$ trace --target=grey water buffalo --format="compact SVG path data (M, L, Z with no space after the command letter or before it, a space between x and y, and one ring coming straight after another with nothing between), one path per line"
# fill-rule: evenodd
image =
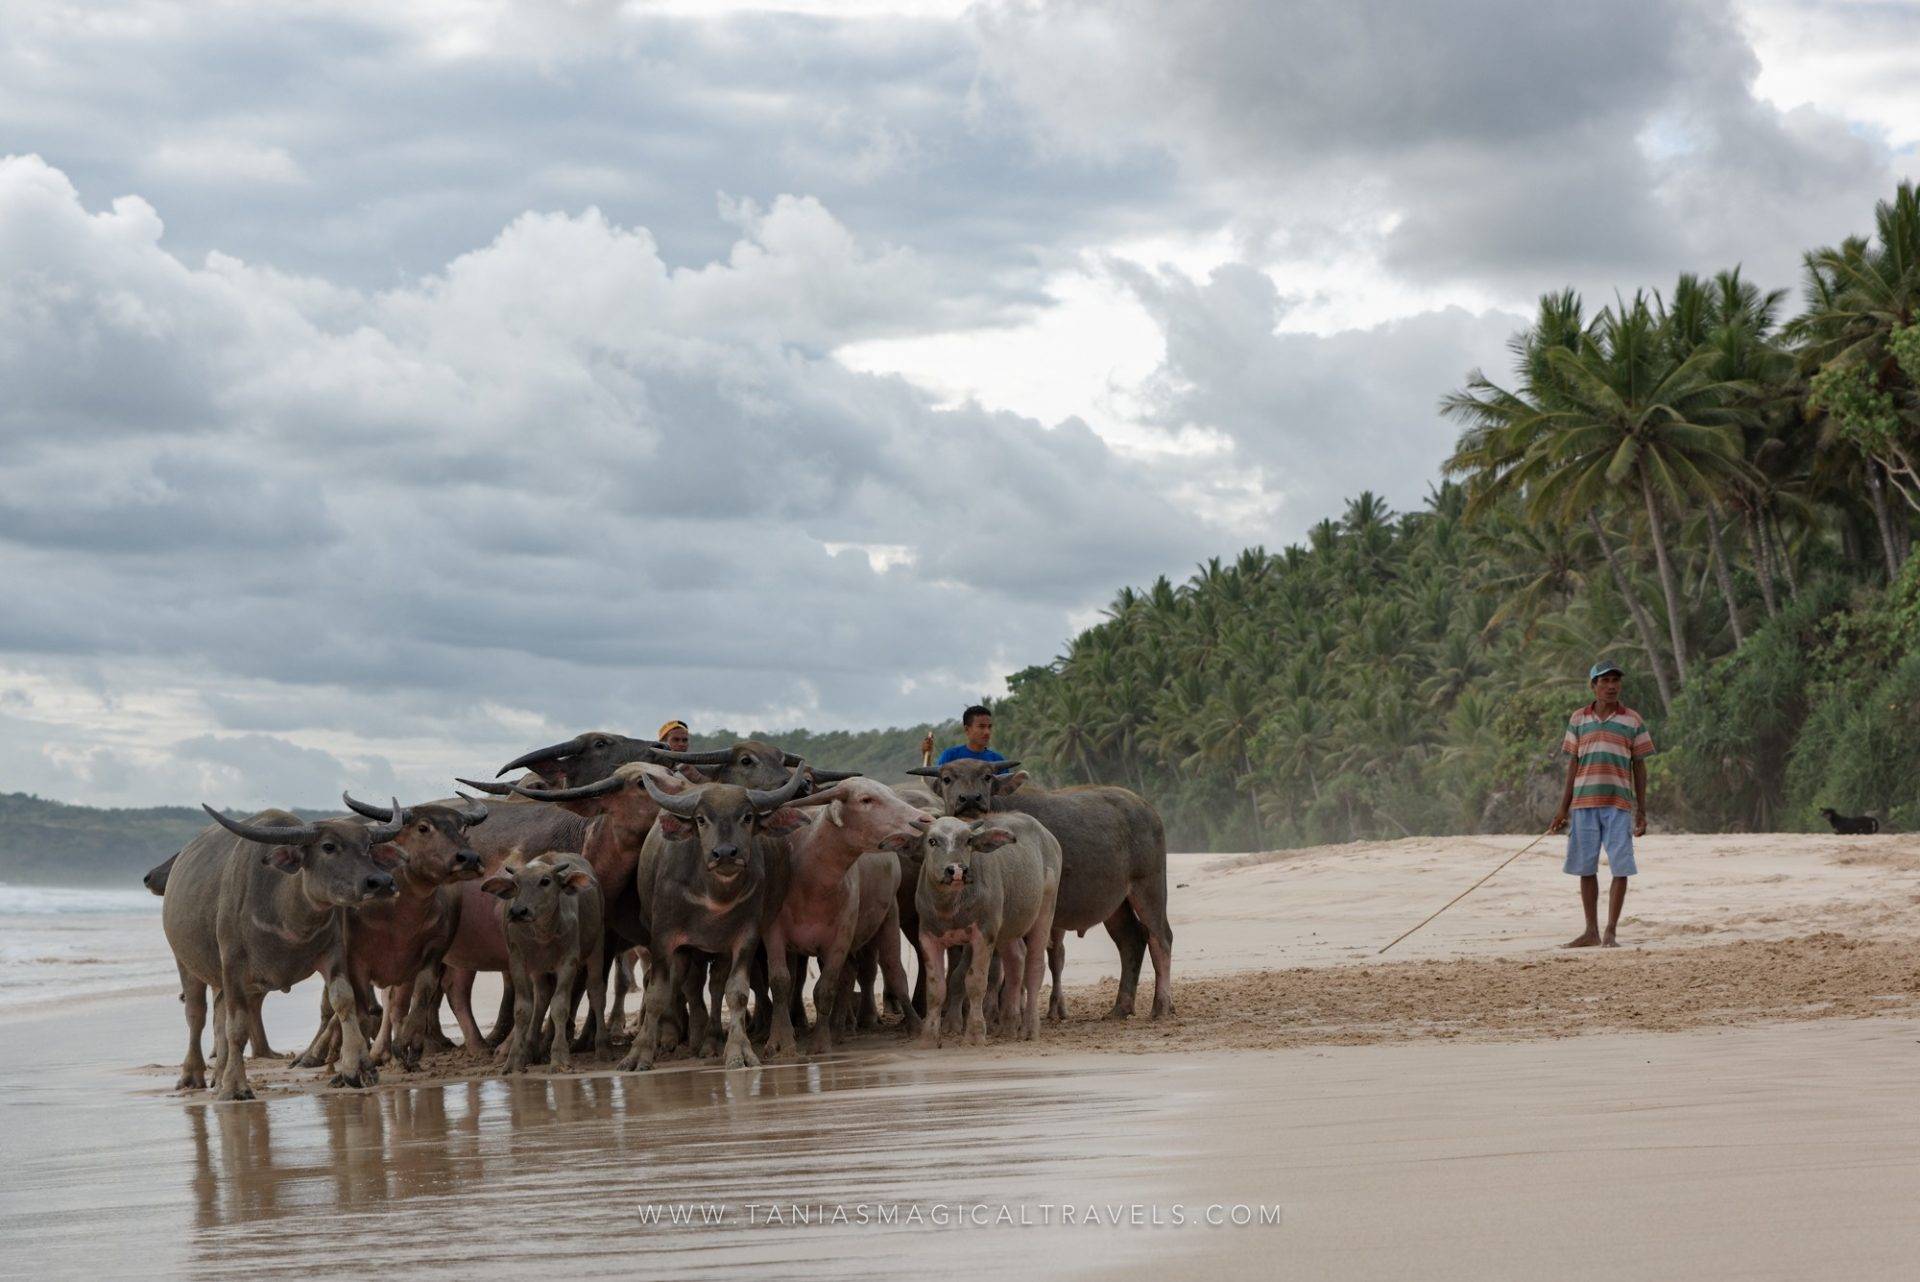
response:
M596 1051L605 1052L605 967L601 964L606 944L600 889L588 864L579 854L563 853L543 856L485 878L481 888L503 901L499 909L508 946L515 1021L511 1041L504 1047L506 1072L518 1073L547 1054L554 1068L569 1072L573 1066L570 1049L573 982L578 975L586 979L588 1005L600 1032Z
M643 860L653 877L641 900L648 911L652 957L640 1031L619 1067L623 1072L651 1069L659 1049L661 1021L671 994L683 991L694 956L713 957L724 967L724 1064L730 1068L759 1064L747 1035L747 1000L751 967L766 931L785 899L789 875L787 854L779 838L806 823L803 815L789 806L807 783L805 769L796 769L781 790L768 791L723 784L698 785L677 793L663 791L650 776L644 782L662 811ZM784 1008L786 992L776 998Z
M219 989L216 1031L222 1049L215 1097L228 1101L254 1098L245 1068L250 1006L271 989L287 989L318 971L324 976L329 1004L343 1031L332 1084L357 1087L377 1081L358 1018L359 1008L347 963L348 910L397 894L391 870L402 857L387 844L401 832L401 822L370 826L358 820L302 821L288 811L267 810L239 822L203 806L219 826L203 832L181 851L167 879L162 918L180 975L190 1041L178 1084L184 1089L206 1084L199 1037L206 1021L208 988Z
M1061 845L1040 822L1022 814L998 814L972 823L951 817L936 818L920 842L922 857L916 892L922 960L928 975L928 1010L919 1045L940 1046L949 947L966 946L971 950L965 988L969 1005L965 1041L977 1045L986 1041L987 984L991 962L997 958L1003 978L999 1001L1002 1029L1030 1039L1036 1035L1039 1016L1038 994L1061 881Z
M1110 1018L1132 1015L1143 953L1150 950L1156 972L1152 1016L1172 1013L1171 972L1172 930L1167 916L1166 845L1162 823L1151 805L1130 790L1105 785L1049 790L1026 786L1027 774L1013 770L1019 763L957 760L938 767L917 768L908 773L930 777L948 815L968 819L1005 813L1025 813L1040 821L1060 842L1063 867L1049 959L1053 979L1049 1019L1066 1017L1061 982L1065 931L1083 932L1104 923L1122 958L1120 984Z
M773 1021L765 1048L768 1057L797 1052L790 1000L795 982L788 954L820 959L820 977L814 989L816 1017L808 1051L819 1054L831 1048L834 1006L849 953L885 926L892 944L898 937L893 885L884 868L869 866L870 876L879 878L865 897L862 893L861 856L869 852L898 851L915 842L931 821L924 812L905 803L886 786L871 780L853 777L792 804L820 811L814 822L796 829L785 840L791 877L783 903L765 933ZM879 957L891 989L900 994L907 986L896 944ZM868 931L860 933L863 898L867 900Z
M389 990L370 1055L377 1067L391 1053L408 1069L417 1068L426 1043L426 1024L439 1005L441 963L457 932L461 903L459 884L480 878L482 857L469 844L469 831L490 816L486 805L458 806L427 802L400 811L402 829L389 843L403 858L393 871L397 892L393 898L359 908L348 935L349 972L358 993L378 987ZM324 1011L322 1031L296 1063L317 1067L340 1035L338 1021ZM396 817L391 809L369 805L343 794L343 802L354 812L383 825Z
M460 885L460 912L455 937L445 956L447 996L470 1053L480 1053L490 1046L474 1019L470 998L477 971L507 972L506 940L491 898L479 889L478 881ZM471 835L472 845L481 858L483 876L549 853L581 850L587 839L588 820L557 806L527 802L492 806L487 823ZM511 1001L502 1004L509 1013ZM435 1022L430 1016L429 1034Z

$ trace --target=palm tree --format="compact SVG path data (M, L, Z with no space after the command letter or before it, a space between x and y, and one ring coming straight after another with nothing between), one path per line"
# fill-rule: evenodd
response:
M1680 599L1667 537L1667 515L1743 475L1740 441L1728 403L1739 387L1714 375L1715 354L1705 349L1677 359L1647 298L1639 294L1602 311L1577 348L1556 348L1545 355L1553 389L1533 427L1535 446L1516 472L1529 489L1529 510L1535 513L1588 514L1616 504L1623 493L1636 493L1644 511L1665 601L1675 666L1681 684L1688 678L1688 653Z

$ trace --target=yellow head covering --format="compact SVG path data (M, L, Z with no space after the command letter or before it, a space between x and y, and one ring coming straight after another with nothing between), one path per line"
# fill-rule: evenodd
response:
M666 722L660 727L656 735L656 739L663 739L674 729L688 730L685 721L674 719Z

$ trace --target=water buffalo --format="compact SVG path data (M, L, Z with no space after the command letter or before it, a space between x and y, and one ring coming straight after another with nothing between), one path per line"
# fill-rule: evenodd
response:
M601 964L605 941L600 890L589 864L578 854L563 853L541 857L493 874L482 883L483 890L505 902L499 908L508 945L515 1019L511 1043L503 1048L507 1073L518 1073L541 1058L548 1047L554 1068L571 1071L571 994L576 974L586 978L588 1003L602 1038L595 1050L605 1052L606 1023L604 1019L605 969Z
M855 777L794 803L822 811L815 821L792 832L786 840L791 879L781 908L766 932L772 1024L765 1051L769 1057L798 1051L789 1000L796 980L789 965L789 953L819 958L821 974L814 990L816 1017L808 1053L822 1053L831 1047L833 1006L838 997L843 970L850 952L885 923L890 936L897 940L897 923L888 920L895 888L882 869L870 866L872 890L867 894L869 929L864 937L859 930L863 897L860 859L867 852L902 850L916 841L931 820L880 783ZM891 989L897 993L905 990L905 977L896 946L880 956Z
M747 1036L746 1009L751 967L766 931L785 899L789 873L787 854L779 838L806 823L803 815L789 806L807 782L805 769L796 769L781 790L767 791L720 784L699 785L677 793L662 791L650 776L644 782L662 811L642 862L652 871L652 884L641 897L649 918L652 958L641 1029L620 1067L623 1072L650 1069L658 1053L661 1021L671 994L684 990L690 961L696 954L716 958L725 969L725 1065L730 1068L759 1064ZM783 1008L788 994L780 992L776 1003Z
M349 973L359 993L375 987L389 989L370 1054L376 1066L383 1062L390 1050L407 1069L417 1068L425 1047L427 1022L439 1005L441 963L456 934L461 902L459 883L480 878L482 857L469 846L469 830L488 819L487 806L458 807L430 802L400 811L403 828L390 844L403 858L394 870L396 897L362 907L356 914L348 938ZM340 1034L338 1022L323 1010L323 1030L296 1063L311 1067L323 1062ZM393 820L394 812L342 795L347 808L381 824Z
M359 1006L348 970L346 910L397 894L391 871L402 859L389 845L403 827L399 820L371 827L357 820L302 821L288 811L268 809L240 822L203 806L219 826L203 832L181 851L167 880L162 922L180 974L190 1041L178 1084L184 1089L206 1084L199 1038L206 1019L208 987L219 989L216 1031L222 1051L215 1097L228 1101L254 1098L245 1067L250 1005L272 989L287 989L318 971L324 975L329 1003L343 1030L332 1083L341 1086L369 1085L378 1080L358 1020Z
M634 738L607 731L589 731L563 742L529 751L500 768L499 775L524 767L537 768L553 787L577 786L605 778L621 765L640 762L693 768L686 774L693 782L719 782L752 789L778 789L802 760L770 743L756 740L741 741L725 749L675 753L656 741ZM846 772L815 771L809 785L834 782L852 775Z
M920 841L921 869L916 890L922 960L928 974L929 1008L919 1044L938 1048L942 1031L942 1005L947 999L947 950L961 945L971 949L965 992L969 1003L965 1041L982 1045L986 1040L987 981L991 962L997 958L1003 978L999 1004L1003 1031L1017 1031L1026 1040L1037 1035L1038 989L1051 934L1062 869L1060 844L1042 824L1026 815L1001 813L972 823L951 817L937 818Z
M1094 786L1049 790L1026 786L1028 775L1014 770L1018 763L961 759L936 767L916 768L908 773L930 777L948 815L968 819L1003 813L1025 813L1040 821L1061 844L1063 867L1049 958L1052 974L1051 1020L1066 1017L1061 983L1065 931L1082 932L1104 922L1122 957L1120 985L1110 1017L1125 1018L1133 1013L1143 951L1151 951L1155 973L1153 1017L1172 1013L1171 976L1172 930L1167 916L1166 845L1162 823L1151 805L1126 788Z

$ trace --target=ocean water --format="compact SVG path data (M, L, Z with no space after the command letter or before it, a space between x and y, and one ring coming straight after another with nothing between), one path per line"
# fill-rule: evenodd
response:
M0 1016L41 1013L54 1004L145 992L165 993L177 987L177 978L160 924L161 900L142 889L110 890L0 884Z

